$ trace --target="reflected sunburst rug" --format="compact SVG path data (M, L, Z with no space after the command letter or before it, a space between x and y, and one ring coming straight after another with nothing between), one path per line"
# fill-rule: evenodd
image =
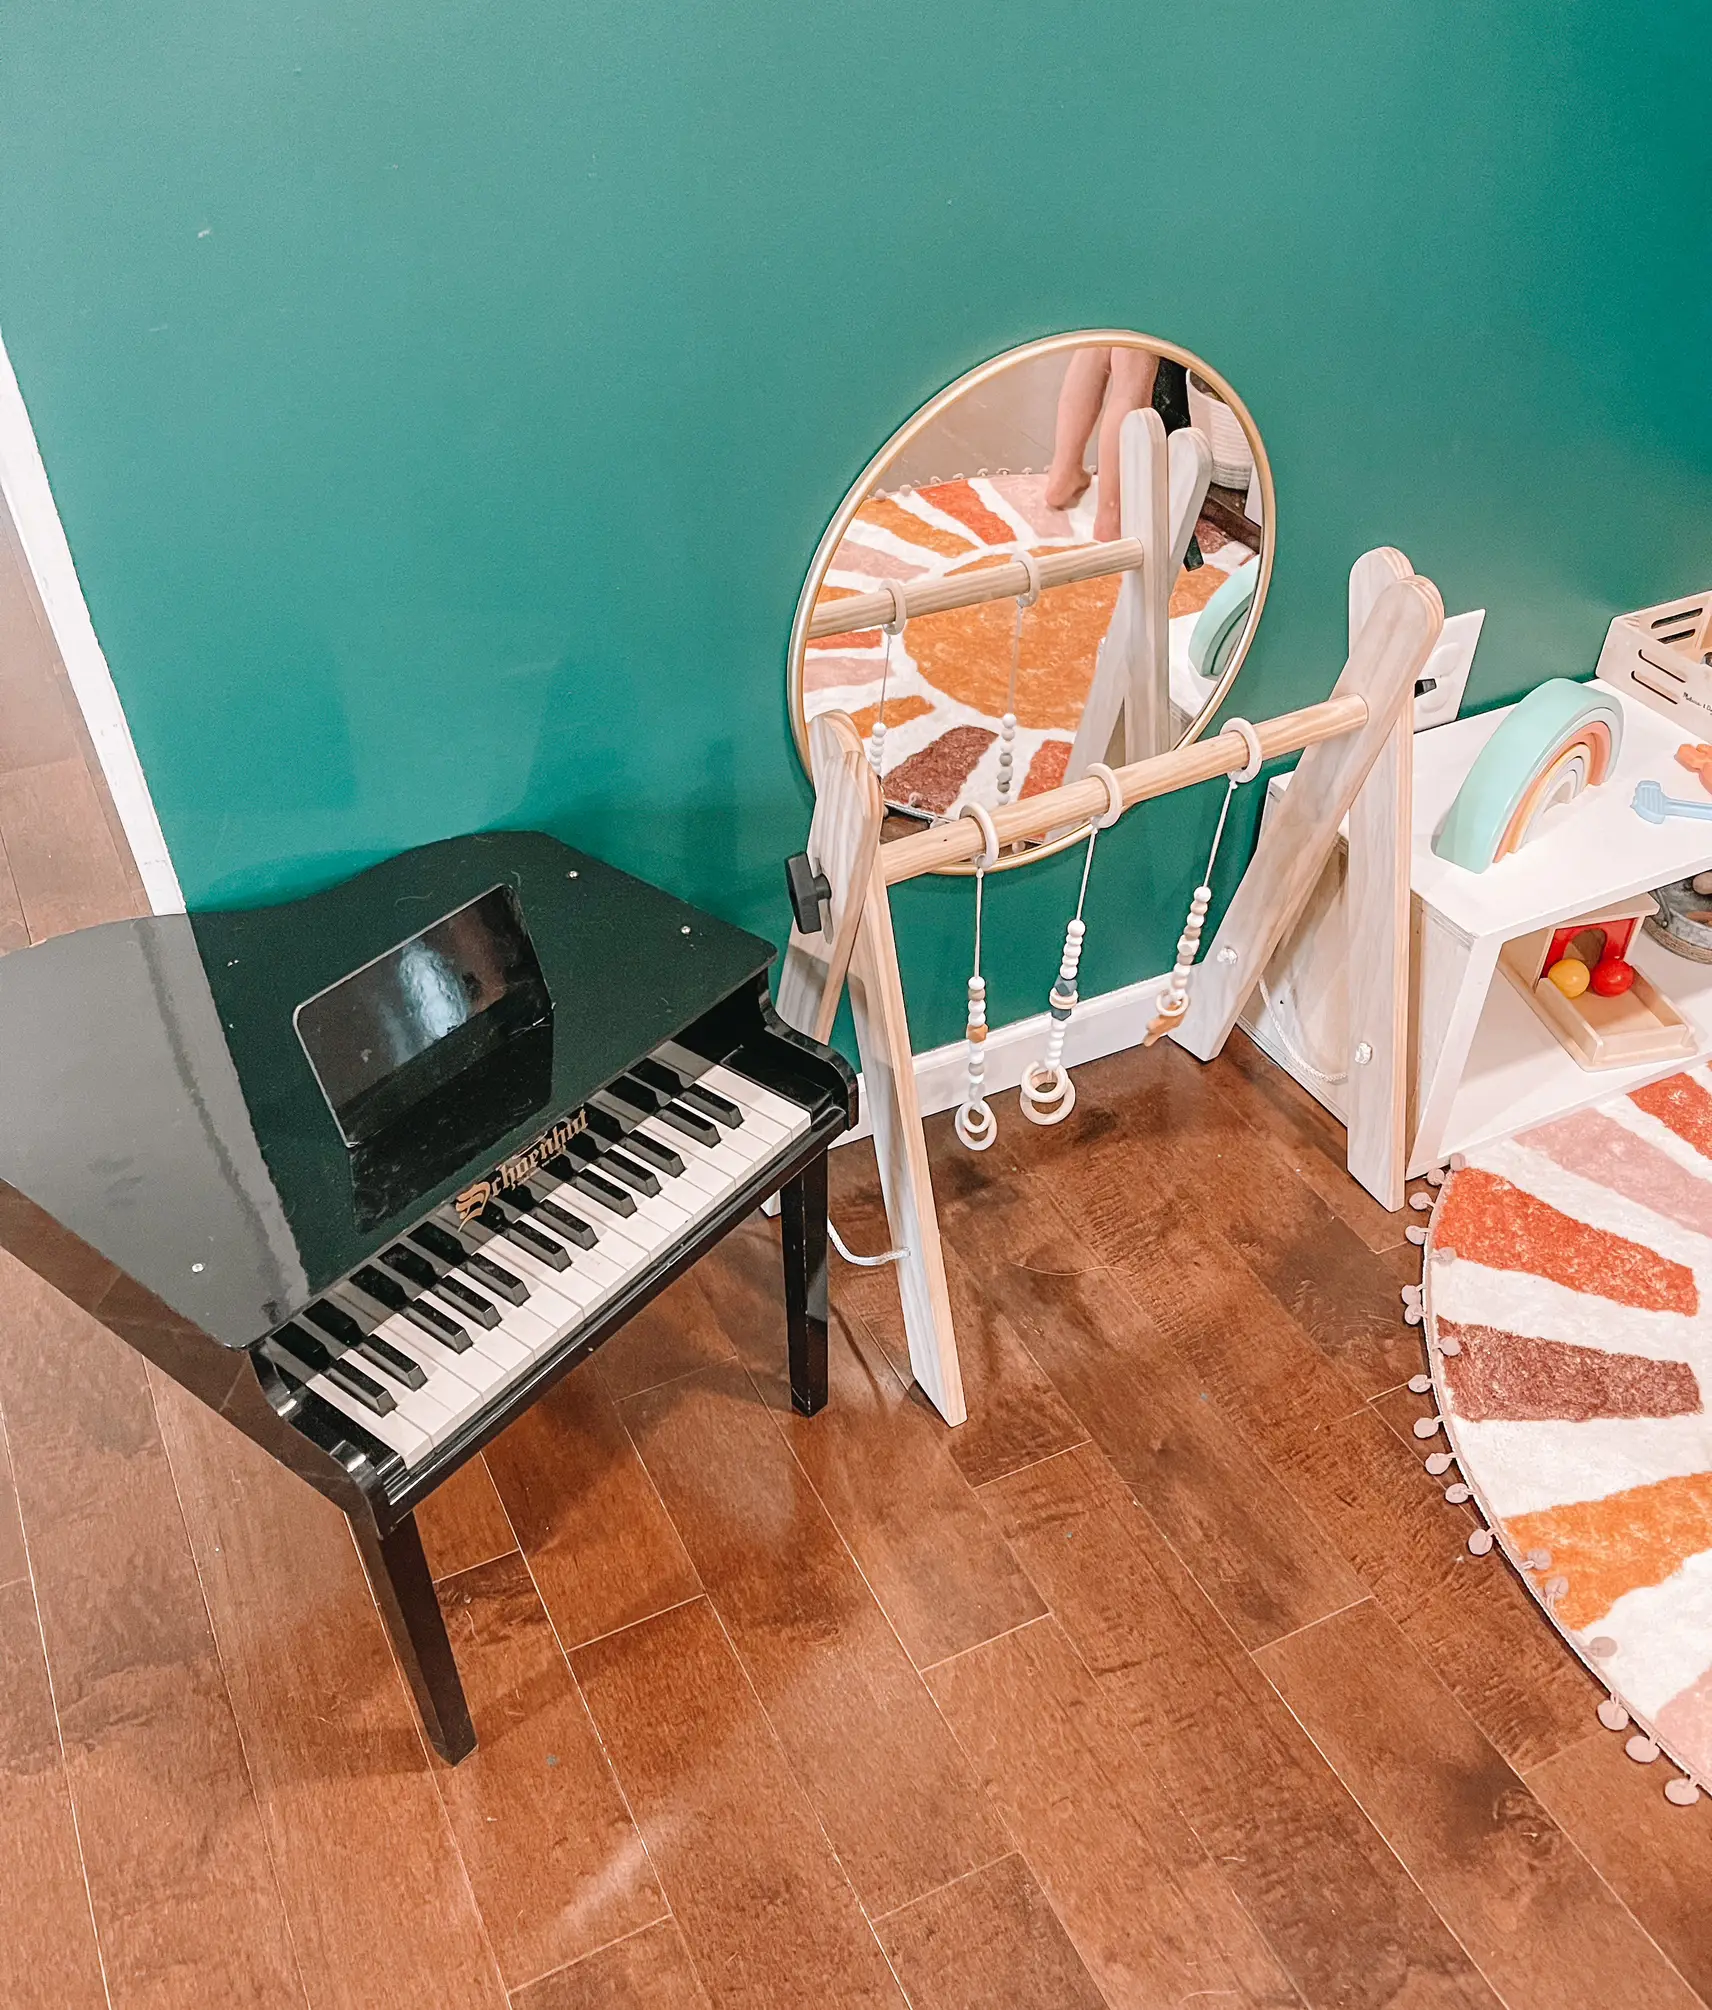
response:
M1712 1076L1697 1067L1471 1152L1446 1179L1428 1233L1423 1304L1434 1392L1455 1460L1498 1541L1558 1630L1612 1695L1599 1714L1613 1730L1637 1723L1630 1755L1646 1761L1661 1750L1689 1776L1666 1787L1672 1799L1694 1799L1694 1783L1712 1792L1712 1425L1705 1394L1712 1386Z
M1015 602L992 602L915 618L889 651L878 628L830 636L808 643L802 670L806 714L837 708L849 712L866 740L886 691L886 798L895 806L933 815L951 813L968 797L995 802L1001 723L1010 693ZM826 571L816 608L896 580L938 577L1000 564L1020 549L1041 555L1090 542L1097 483L1071 513L1045 503L1046 475L1024 473L951 480L869 497L860 506ZM1114 575L1061 586L1025 612L1016 636L1015 752L1020 798L1054 787L1061 781L1120 586ZM1203 518L1195 531L1204 564L1179 573L1171 596L1169 632L1172 701L1188 717L1197 712L1214 687L1189 666L1189 641L1197 616L1228 577L1255 554Z

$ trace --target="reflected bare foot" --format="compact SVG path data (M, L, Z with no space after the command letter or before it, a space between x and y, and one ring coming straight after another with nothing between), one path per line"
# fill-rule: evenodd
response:
M1068 511L1078 503L1090 485L1093 476L1086 467L1078 463L1072 469L1064 470L1055 467L1050 471L1044 495L1047 506L1060 511Z

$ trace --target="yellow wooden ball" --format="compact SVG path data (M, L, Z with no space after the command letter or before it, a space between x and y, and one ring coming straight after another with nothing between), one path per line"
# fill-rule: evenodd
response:
M1591 973L1586 963L1575 957L1564 957L1550 967L1546 975L1566 998L1573 1000L1585 993L1591 980Z

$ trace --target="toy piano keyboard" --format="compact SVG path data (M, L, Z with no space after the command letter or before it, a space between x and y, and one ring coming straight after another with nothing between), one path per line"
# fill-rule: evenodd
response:
M1697 1046L1694 1030L1663 994L1626 959L1630 943L1644 920L1657 912L1657 902L1647 894L1640 895L1566 923L1513 938L1500 953L1500 965L1566 1050L1586 1069L1619 1067L1691 1054Z

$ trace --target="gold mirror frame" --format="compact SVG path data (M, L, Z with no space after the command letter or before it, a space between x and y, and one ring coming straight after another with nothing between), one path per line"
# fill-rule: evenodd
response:
M1242 425L1258 473L1263 514L1259 572L1251 610L1239 643L1215 690L1176 744L1188 745L1200 736L1218 712L1245 661L1264 608L1272 574L1277 541L1275 488L1264 442L1248 408L1224 376L1197 354L1169 341L1125 329L1083 329L1023 343L985 361L947 385L917 411L885 442L859 475L819 540L800 594L789 639L787 690L793 739L805 772L810 772L803 684L807 627L832 560L856 514L898 454L962 396L1014 365L1057 352L1095 346L1140 348L1186 367L1213 389ZM1086 829L1078 828L1002 857L990 871L1002 871L1045 859L1085 839ZM966 861L935 869L946 876L971 876L975 867Z

